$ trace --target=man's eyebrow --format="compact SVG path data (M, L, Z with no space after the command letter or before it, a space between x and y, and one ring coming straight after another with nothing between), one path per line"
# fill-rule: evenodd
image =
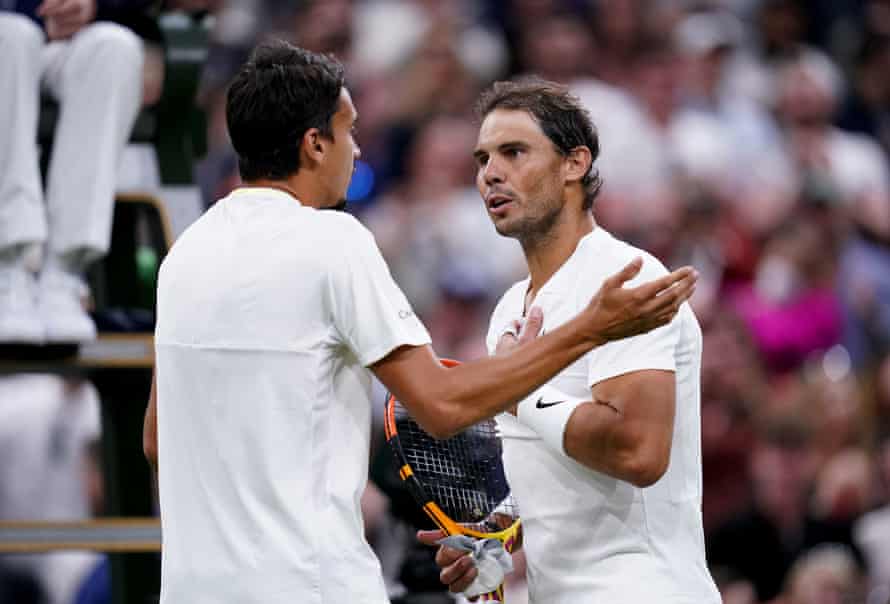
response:
M496 149L502 151L507 149L520 147L521 148L528 148L528 143L518 140L514 140L501 143L497 145ZM473 152L473 157L477 158L482 155L489 153L490 152L482 148L476 148Z

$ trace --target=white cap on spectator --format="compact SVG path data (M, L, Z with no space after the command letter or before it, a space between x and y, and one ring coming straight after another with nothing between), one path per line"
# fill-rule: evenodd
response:
M355 33L355 56L361 67L356 72L364 70L373 74L377 74L395 69L399 65L418 47L431 24L428 16L420 7L410 3L387 1L369 3L359 3L356 8Z
M674 30L675 38L678 46L681 50L691 54L701 54L708 53L721 48L731 48L741 43L743 32L742 25L736 17L727 12L707 12L692 14L681 21Z
M830 57L823 52L814 48L808 47L800 50L800 55L779 73L779 83L783 82L786 69L795 70L800 70L835 102L841 101L844 91L844 80L840 70Z

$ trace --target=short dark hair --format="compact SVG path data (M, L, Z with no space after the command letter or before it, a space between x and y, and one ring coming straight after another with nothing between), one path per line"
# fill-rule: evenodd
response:
M496 109L520 110L526 111L536 120L547 137L552 141L559 153L566 155L577 146L586 146L590 151L592 159L590 169L581 181L585 192L583 209L589 211L602 185L602 180L597 169L593 165L600 153L598 134L588 112L581 104L578 98L570 94L567 87L536 77L525 77L514 80L496 82L480 96L476 106L477 117L481 120Z
M262 178L283 179L298 171L300 164L300 142L307 129L316 128L326 137L333 137L331 121L338 108L339 98L345 81L343 65L333 57L312 52L279 40L259 44L230 84L226 101L226 120L232 144L238 156L239 171L244 181Z

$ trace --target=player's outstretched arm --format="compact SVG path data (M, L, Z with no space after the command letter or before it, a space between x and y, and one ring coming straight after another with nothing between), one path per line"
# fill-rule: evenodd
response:
M656 280L634 288L624 288L623 284L638 274L642 263L640 259L636 259L606 281L584 310L567 323L507 355L478 360L449 369L443 368L431 347L400 347L370 367L378 378L405 406L422 427L433 436L444 438L509 408L588 351L607 342L645 332L665 324L675 316L680 306L694 291L697 273L687 266Z

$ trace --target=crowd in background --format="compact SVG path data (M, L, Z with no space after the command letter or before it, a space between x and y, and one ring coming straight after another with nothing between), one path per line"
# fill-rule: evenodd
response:
M615 234L658 255L669 267L691 262L703 275L692 303L704 330L702 396L705 524L709 561L728 604L780 601L789 604L849 602L886 603L890 593L890 154L890 2L857 0L672 0L308 1L299 3L229 0L217 14L216 39L204 80L203 101L210 113L210 154L200 167L201 185L209 202L237 183L235 160L226 138L222 108L226 82L256 40L272 34L344 59L357 110L362 158L351 191L351 209L373 232L395 276L430 329L438 351L464 360L484 354L482 335L494 300L526 270L516 243L496 236L473 184L474 98L491 80L531 73L566 84L585 103L598 129L603 153L596 163L606 184L594 207L596 222Z
M350 190L350 210L371 229L393 273L429 329L439 354L465 360L485 354L483 337L494 301L527 271L519 245L496 235L474 185L473 149L477 126L472 107L479 92L494 80L530 73L566 84L586 105L599 132L602 153L596 164L605 184L593 208L598 225L654 254L671 267L692 263L701 275L693 305L703 329L702 408L703 502L708 558L726 604L817 604L890 602L890 0L224 0L214 7L213 41L198 100L208 113L209 152L196 171L208 205L238 184L236 159L226 137L224 109L226 84L258 40L275 35L312 50L333 53L346 64L348 83L359 114L358 141L363 152ZM369 537L383 561L394 596L436 587L436 572L427 554L412 545L411 516L379 470L364 502ZM381 448L378 463L390 462Z

